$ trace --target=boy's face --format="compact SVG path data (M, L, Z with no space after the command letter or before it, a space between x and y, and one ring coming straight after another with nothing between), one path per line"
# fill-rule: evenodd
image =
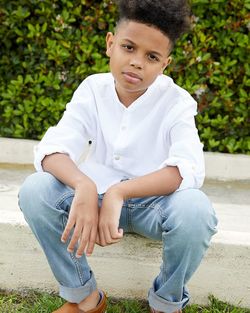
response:
M116 89L119 99L124 105L128 106L145 92L150 85L154 82L158 75L162 74L164 70L170 62L171 60L169 53L171 49L171 42L160 30L142 23L131 21L122 21L118 26L115 34L108 32L106 39L107 49L106 53L110 58L110 69L115 79Z

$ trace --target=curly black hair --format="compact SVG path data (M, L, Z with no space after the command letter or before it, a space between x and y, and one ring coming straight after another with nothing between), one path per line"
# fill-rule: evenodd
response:
M187 0L116 0L118 6L119 14L118 26L121 21L125 20L129 20L143 23L144 24L155 27L165 34L169 38L173 45L180 36L190 28L190 18L191 14L189 5Z

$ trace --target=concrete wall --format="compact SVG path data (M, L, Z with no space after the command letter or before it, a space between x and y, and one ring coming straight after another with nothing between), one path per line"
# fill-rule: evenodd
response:
M250 156L237 154L237 155L219 153L215 153L205 152L206 176L207 179L232 180L250 180ZM24 165L25 164L33 164L33 152L34 146L39 142L32 140L25 140L4 138L0 138L0 164L3 163Z

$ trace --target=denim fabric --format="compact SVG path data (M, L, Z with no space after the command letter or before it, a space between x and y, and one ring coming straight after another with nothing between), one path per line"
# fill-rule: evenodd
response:
M162 263L159 275L155 278L148 295L148 300L151 307L160 311L170 313L182 308L189 302L189 296L186 284L199 265L209 245L210 239L216 231L217 219L211 204L205 194L197 189L188 189L179 191L167 196L130 199L124 202L120 219L120 226L125 232L133 232L152 239L162 241ZM88 264L85 255L78 260L74 254L67 252L67 244L63 244L60 239L66 223L74 195L74 191L60 182L49 173L39 172L33 174L27 178L21 188L19 195L19 204L25 218L44 251L54 275L60 286L60 295L68 301L78 303L88 296L91 292L97 288L95 277ZM103 195L99 195L99 204L101 205Z

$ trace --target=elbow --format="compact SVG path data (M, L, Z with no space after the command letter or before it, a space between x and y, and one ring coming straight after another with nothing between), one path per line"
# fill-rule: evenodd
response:
M54 166L55 162L57 162L62 158L68 157L68 155L61 153L55 152L57 153L54 153L47 155L42 159L41 164L43 171L49 172L52 167Z
M171 182L170 185L170 193L174 192L179 189L183 181L183 177L182 177L178 167L176 166L170 166L166 168L170 171Z

